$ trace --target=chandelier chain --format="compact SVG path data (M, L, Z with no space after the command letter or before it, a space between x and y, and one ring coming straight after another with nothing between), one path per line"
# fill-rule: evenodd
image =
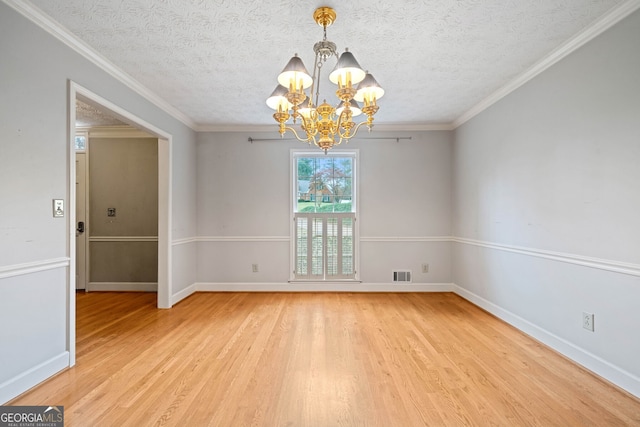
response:
M320 82L320 76L323 63L322 58L318 59L318 53L316 53L316 61L315 61L317 65L315 68L317 69L317 76L318 78L316 87L315 100L315 105L319 105L318 102L319 102ZM316 70L314 70L314 74L316 74Z

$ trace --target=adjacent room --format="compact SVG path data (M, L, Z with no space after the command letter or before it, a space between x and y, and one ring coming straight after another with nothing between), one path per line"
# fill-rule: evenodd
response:
M381 1L326 2L196 1L1 0L0 11L0 405L60 405L68 425L380 425L640 425L640 220L640 0L441 1L398 4Z

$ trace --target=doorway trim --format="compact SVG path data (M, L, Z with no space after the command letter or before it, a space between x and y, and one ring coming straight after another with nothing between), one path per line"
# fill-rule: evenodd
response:
M76 204L75 183L75 152L74 145L75 137L76 103L77 99L108 111L121 120L158 138L158 275L157 308L171 308L171 205L172 195L171 191L172 163L171 159L172 135L151 124L73 81L68 80L69 100L67 157L68 161L67 176L67 199L69 200L67 228L67 255L70 260L67 276L67 348L69 352L69 366L74 366L76 353L75 280L76 260L75 227L76 221L75 208Z

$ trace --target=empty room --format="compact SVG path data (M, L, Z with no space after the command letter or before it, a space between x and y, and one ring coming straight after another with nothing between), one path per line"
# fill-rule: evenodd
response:
M0 0L0 425L40 414L70 426L152 425L241 426L640 425L640 158L640 0L448 1L394 3L381 1L326 2L194 1Z

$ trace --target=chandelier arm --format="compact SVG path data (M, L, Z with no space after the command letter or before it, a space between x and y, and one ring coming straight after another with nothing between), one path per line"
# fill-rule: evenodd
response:
M300 137L294 128L287 126L283 128L285 131L288 130L292 132L297 140L301 142L305 142L309 143L314 142L315 144L315 139L313 135L309 135L306 139Z
M343 117L348 117L348 113L347 112L349 108L348 102L344 102L344 106L345 106L344 110L338 115L338 117L336 125L336 131L340 138L350 139L350 137L346 137L341 131L343 119ZM359 127L359 124L354 130L354 135L355 133ZM346 131L351 132L351 128L350 128Z
M345 140L349 140L355 136L361 126L367 124L367 122L365 121L361 121L363 122L358 123L354 128L350 130L350 136L345 136L338 128L338 134L340 137L340 141L341 143L343 139ZM369 127L369 131L371 131L371 127Z
M346 108L337 116L336 129L338 134L340 135L340 129L342 122L343 115L344 116L346 116ZM333 117L335 117L335 110L332 114L332 122L333 120L334 122Z
M310 114L309 118L302 116L302 128L306 133L308 138L307 139L311 140L311 139L315 140L315 135L318 133L317 118L318 115L316 110L314 108Z

